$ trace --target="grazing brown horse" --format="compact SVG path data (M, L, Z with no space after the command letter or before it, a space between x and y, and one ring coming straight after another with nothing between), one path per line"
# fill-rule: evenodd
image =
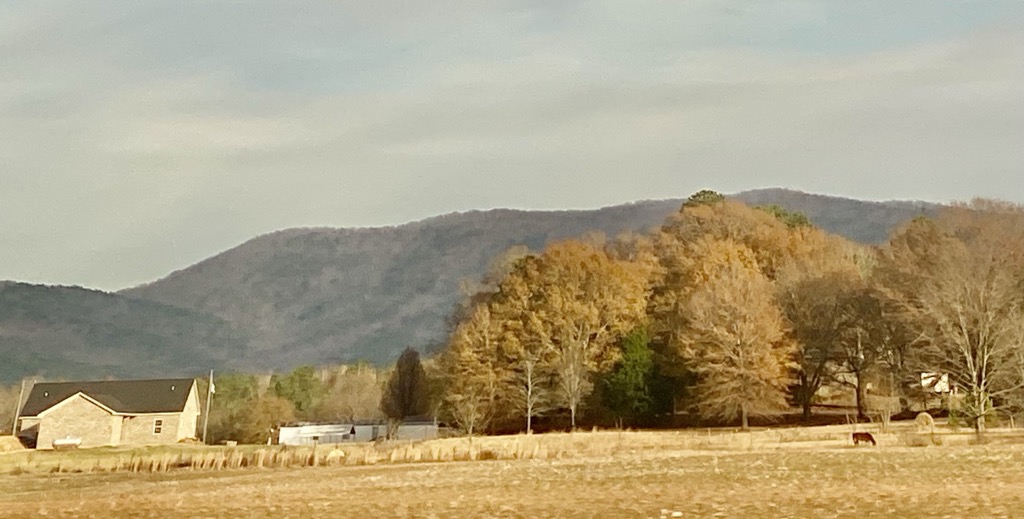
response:
M867 432L855 432L851 435L854 443L856 447L861 442L869 442L873 445L877 445L875 440L871 434Z

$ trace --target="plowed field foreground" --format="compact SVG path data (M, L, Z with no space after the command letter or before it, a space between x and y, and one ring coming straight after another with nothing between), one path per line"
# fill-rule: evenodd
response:
M27 474L0 476L0 516L91 517L95 516L180 517L602 517L1017 517L1024 511L1024 445L1005 444L910 447L887 445L854 447L836 442L809 442L801 448L739 450L621 449L608 455L587 455L557 459L499 460L204 472L60 474Z

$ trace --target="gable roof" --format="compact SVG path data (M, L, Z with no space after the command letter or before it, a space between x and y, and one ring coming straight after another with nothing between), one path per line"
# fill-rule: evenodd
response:
M26 417L38 416L42 412L55 405L80 392L117 413L128 414L163 413L182 412L195 379L158 379L152 380L100 381L51 383L39 383L34 385L20 415Z
M40 412L37 417L41 417L57 409L76 398L80 398L111 414L115 414L116 412L108 407L85 394L81 392L76 392L76 393L48 408Z

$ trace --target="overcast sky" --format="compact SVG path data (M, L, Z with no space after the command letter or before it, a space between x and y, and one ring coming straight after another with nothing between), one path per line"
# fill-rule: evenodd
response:
M397 224L454 211L507 207L535 209L593 208L641 199L678 198L705 187L729 193L772 185L865 199L954 200L986 195L1024 203L1024 1L722 1L394 0L93 2L0 0L0 278L114 290L151 281L266 232L296 226L373 226Z

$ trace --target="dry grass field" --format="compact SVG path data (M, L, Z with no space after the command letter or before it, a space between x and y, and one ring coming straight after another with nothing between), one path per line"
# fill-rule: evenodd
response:
M67 517L353 517L367 516L404 517L1017 517L1024 511L1024 443L1013 433L993 434L990 444L972 445L968 436L942 431L936 441L921 442L908 430L878 436L879 446L851 446L848 426L773 430L739 434L722 431L640 432L596 432L489 438L440 440L418 445L395 446L373 459L349 454L350 463L300 468L209 470L173 470L149 473L53 471L44 461L62 459L65 468L84 456L94 465L99 453L30 453L0 454L0 515ZM431 457L468 461L421 461ZM418 452L419 463L404 458Z

